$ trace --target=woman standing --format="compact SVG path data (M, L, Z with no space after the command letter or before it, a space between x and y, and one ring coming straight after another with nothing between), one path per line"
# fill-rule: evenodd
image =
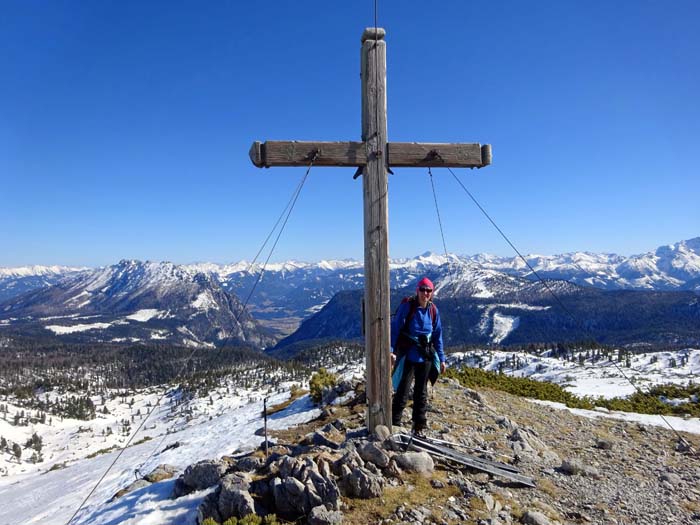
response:
M400 375L392 403L392 425L400 426L402 412L406 405L411 382L415 379L413 394L413 432L420 436L427 426L426 410L427 404L427 384L434 362L439 362L440 373L444 373L446 367L443 346L441 321L437 307L432 301L434 287L429 278L425 277L419 281L416 291L416 296L403 301L399 307L392 322L391 331L392 362L397 363L397 371Z

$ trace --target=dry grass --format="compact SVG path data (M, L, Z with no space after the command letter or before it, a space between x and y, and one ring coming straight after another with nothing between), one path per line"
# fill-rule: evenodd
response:
M267 409L267 414L270 415L274 414L283 410L293 403L297 399L308 393L308 390L298 389L294 389L291 393L289 399L281 403L272 406Z
M350 423L357 422L358 428L364 424L362 419L358 415L353 413L352 409L345 406L340 406L336 408L332 418L325 418L322 416L308 422L286 429L269 431L269 435L281 443L296 443L302 440L304 436L320 428L329 422L341 418Z
M442 489L434 489L430 483L430 479L436 479L446 482L446 472L436 470L430 478L417 474L405 475L403 485L395 487L389 486L385 488L383 497L365 500L359 499L344 499L348 507L344 512L344 525L366 525L378 522L391 516L402 505L409 509L420 506L433 507L447 505L449 496L460 497L459 489L448 484Z
M700 503L697 501L685 500L681 502L681 506L690 513L694 513L696 514L700 513Z
M537 480L537 489L551 496L553 499L557 499L562 493L562 490L558 487L548 478L542 478Z

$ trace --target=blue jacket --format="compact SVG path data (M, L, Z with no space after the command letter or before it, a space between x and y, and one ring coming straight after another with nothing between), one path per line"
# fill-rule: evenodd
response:
M438 355L440 362L445 362L445 356L443 348L443 343L441 321L439 311L436 306L435 330L433 327L429 305L425 309L417 306L413 316L408 323L407 330L411 336L417 338L421 334L429 336L434 348ZM400 332L403 328L410 310L411 305L408 301L400 304L394 317L391 324L391 346L393 354ZM418 350L417 345L413 344L409 349L407 355L407 359L412 362L424 362L424 359Z

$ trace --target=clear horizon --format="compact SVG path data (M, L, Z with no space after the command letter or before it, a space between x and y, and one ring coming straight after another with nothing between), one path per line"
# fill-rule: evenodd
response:
M360 140L360 35L374 23L374 2L330 5L318 0L243 7L233 3L86 3L66 1L40 5L12 0L5 4L0 27L2 82L0 86L0 243L0 268L34 265L105 266L123 259L222 263L253 259L303 175L304 168L255 169L247 156L254 140ZM612 3L596 0L584 4L550 1L530 6L514 0L480 5L451 0L428 12L420 1L380 1L377 24L386 29L389 141L479 142L493 145L493 164L481 170L455 172L522 253L552 255L580 251L636 255L700 235L700 162L694 152L700 135L700 36L696 29L700 5L692 0L675 1L672 9L658 2ZM271 260L363 259L362 184L351 168L313 168ZM389 248L392 259L444 252L427 169L395 169L389 180ZM433 170L448 253L515 255L445 170Z

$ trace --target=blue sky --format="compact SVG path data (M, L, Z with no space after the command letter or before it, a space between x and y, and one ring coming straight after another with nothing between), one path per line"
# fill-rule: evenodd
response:
M228 262L253 258L303 175L304 168L255 169L247 153L253 140L360 140L359 50L362 28L374 25L374 2L282 1L259 2L3 1L0 24L0 267L33 264L106 265L122 259ZM700 3L693 1L562 1L427 2L380 0L379 25L387 29L389 141L476 142L493 144L494 164L485 169L456 173L522 252L550 254L579 250L632 254L700 235L700 160L697 143L700 136ZM352 180L354 169L314 168L271 260L363 257L361 180ZM390 256L405 257L443 249L426 169L396 169L390 180ZM455 253L513 254L445 170L433 170L448 250Z

